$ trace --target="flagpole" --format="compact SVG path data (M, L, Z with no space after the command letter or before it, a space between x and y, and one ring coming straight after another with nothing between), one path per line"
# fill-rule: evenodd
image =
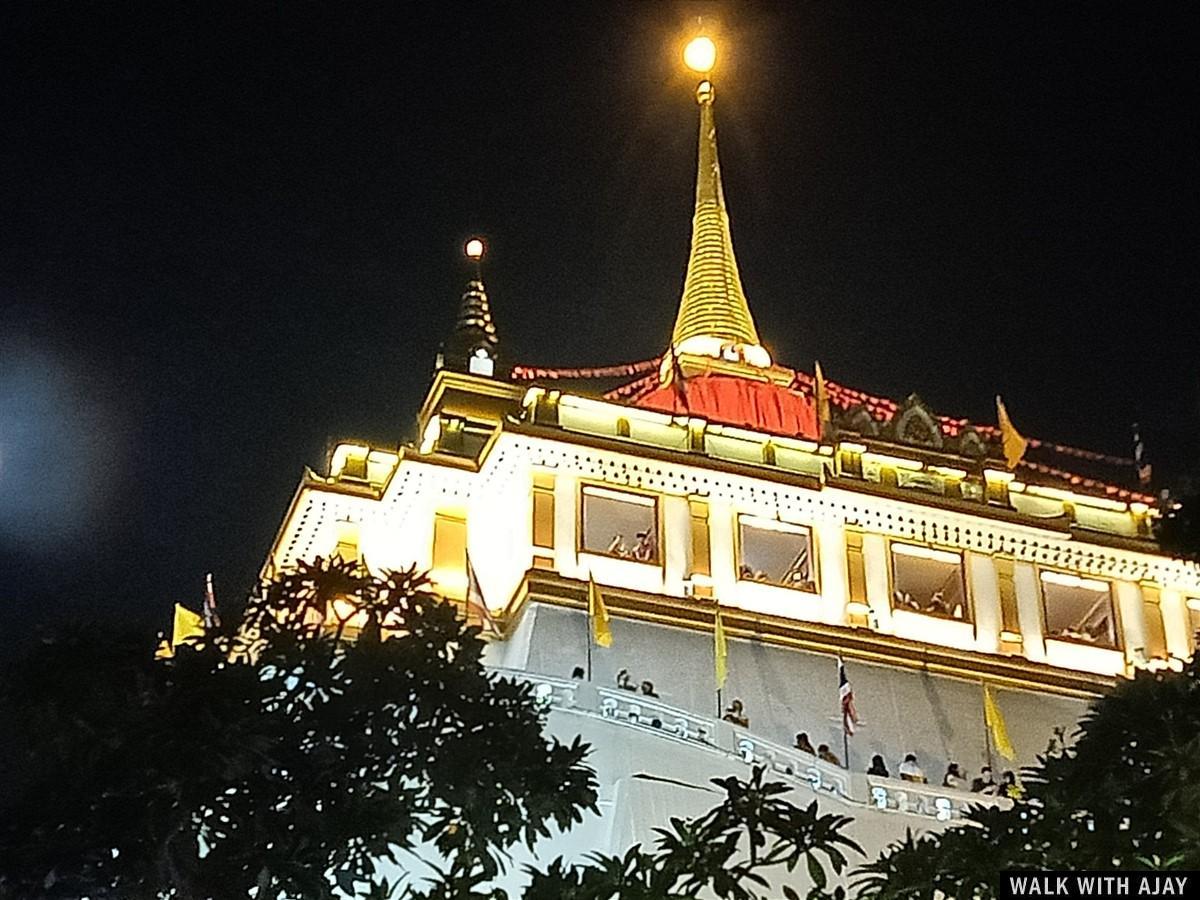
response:
M843 761L848 771L850 768L849 741L849 734L847 728L847 716L845 707L842 698L841 681L844 668L844 662L839 655L838 660L838 704L842 727L843 739Z
M591 595L589 586L589 593L585 616L586 638L586 668L587 680L590 684L593 678L592 657L593 631L592 622Z
M850 766L849 745L849 735L846 729L845 716L843 712L842 721L844 762L847 769L849 770Z
M987 767L991 769L994 777L996 772L993 765L991 736L991 724L988 722L987 709L986 683L981 679L981 686L983 690L983 710Z
M716 715L717 719L721 719L722 713L722 688L717 673L718 652L715 638L716 628L716 618L714 618L714 639L712 643L713 649L713 662L714 680L716 688ZM719 616L719 609L716 615Z

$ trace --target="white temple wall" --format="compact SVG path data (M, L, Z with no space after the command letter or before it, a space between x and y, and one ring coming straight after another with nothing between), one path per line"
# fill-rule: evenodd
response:
M988 742L983 716L982 683L847 659L846 664L862 724L850 741L850 771L865 772L874 753L881 754L894 772L906 752L915 753L931 782L940 782L948 762L957 761L974 774L986 763ZM840 757L844 754L835 657L738 638L729 638L728 679L722 694L723 705L735 697L742 699L753 734L790 747L797 732L806 731L814 746L825 742ZM614 617L612 647L592 649L592 680L596 685L613 686L617 672L627 668L635 684L650 679L663 702L700 715L715 715L717 706L712 636L703 632ZM1070 731L1087 706L1084 700L992 686L993 694L1007 722L1017 758L1009 763L992 751L995 769L1032 765L1060 726ZM568 679L574 667L587 665L587 618L582 611L531 603L537 610L527 663L529 672Z
M466 516L469 551L489 605L498 611L509 602L533 562L531 491L534 471L554 475L554 549L538 549L564 577L671 597L690 594L691 524L687 498L701 498L707 505L711 574L707 579L719 604L773 616L848 625L846 535L848 524L862 535L862 560L869 626L877 633L992 654L999 650L1000 603L993 551L1011 557L1023 656L1033 661L1101 675L1123 674L1132 650L1146 643L1138 574L1122 578L1117 573L1151 566L1161 568L1163 618L1168 650L1179 658L1191 653L1192 642L1185 600L1200 593L1193 570L1143 553L1083 544L1075 537L1027 525L1002 522L832 487L820 490L661 461L611 451L502 433L479 472L411 459L403 459L380 500L313 486L304 489L272 555L277 565L334 552L341 520L358 524L362 555L373 568L430 565L435 515ZM650 564L579 550L582 484L601 484L658 496L662 564ZM1039 565L1110 580L1119 614L1122 650L1045 637ZM893 609L891 577L893 544L948 548L962 554L971 622ZM811 528L816 577L816 593L739 579L738 516ZM434 573L452 596L463 596L465 571Z

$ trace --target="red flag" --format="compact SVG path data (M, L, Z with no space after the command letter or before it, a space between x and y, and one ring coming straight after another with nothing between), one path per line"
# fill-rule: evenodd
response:
M838 661L839 687L839 695L845 735L854 735L855 727L859 722L854 701L853 689L849 682L843 660L839 656Z

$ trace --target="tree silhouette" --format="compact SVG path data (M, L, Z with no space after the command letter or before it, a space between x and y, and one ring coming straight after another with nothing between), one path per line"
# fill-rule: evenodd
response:
M266 584L237 621L160 661L144 639L108 629L76 629L44 642L0 682L0 720L19 725L13 761L19 768L0 810L0 897L142 898L333 897L335 886L375 897L491 897L487 884L506 864L508 850L578 822L596 803L595 776L585 764L587 745L546 739L543 713L528 684L488 674L481 665L483 641L414 569L375 576L339 559L305 565ZM376 869L380 860L406 875L391 883Z
M910 834L856 874L860 897L876 900L914 900L933 896L990 898L996 896L1002 871L1013 869L1107 870L1122 868L1200 868L1200 662L1194 659L1180 671L1141 671L1092 706L1081 722L1074 745L1048 754L1023 776L1028 795L1008 810L975 807L969 817L973 824L915 838Z
M622 856L594 855L586 865L567 866L560 857L543 870L531 870L532 880L522 900L671 900L713 896L727 900L751 900L782 895L790 900L798 898L792 873L804 862L803 877L811 884L810 898L844 897L841 886L828 892L827 864L839 875L848 864L845 849L861 853L859 846L841 832L852 820L843 816L818 813L816 800L801 808L781 797L792 789L783 783L763 781L764 768L755 766L749 782L732 777L712 781L727 792L723 802L704 816L693 820L672 818L669 829L655 829L658 836L652 851L635 845Z

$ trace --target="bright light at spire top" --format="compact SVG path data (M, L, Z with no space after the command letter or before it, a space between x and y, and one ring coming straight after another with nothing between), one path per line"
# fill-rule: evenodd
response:
M683 55L685 64L694 71L701 73L707 73L714 67L716 56L716 48L714 42L706 36L701 35L694 38L686 45Z
M472 259L477 260L481 259L484 253L484 245L481 239L476 238L472 238L465 244L465 252L466 256Z

